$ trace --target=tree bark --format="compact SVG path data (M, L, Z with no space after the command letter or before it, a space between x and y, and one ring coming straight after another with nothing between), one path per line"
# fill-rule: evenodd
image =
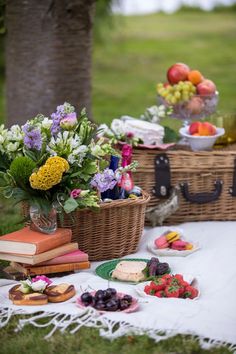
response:
M75 106L78 111L85 106L90 116L91 112L91 65L92 43L92 32L95 4L95 0L8 0L6 8L6 25L7 29L6 50L6 70L7 116L8 126L16 123L20 124L40 113L48 115L55 111L57 105L62 104L66 101Z

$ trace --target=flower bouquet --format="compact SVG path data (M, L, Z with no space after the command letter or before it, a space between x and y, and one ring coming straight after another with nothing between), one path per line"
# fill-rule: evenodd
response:
M31 220L36 229L50 234L55 231L58 221L60 226L71 228L74 242L78 240L82 234L89 239L88 234L94 233L94 219L98 218L98 224L102 223L101 218L102 213L97 213L93 211L103 209L103 205L109 203L102 203L102 193L117 186L126 172L135 167L135 163L121 168L117 166L114 171L108 168L111 156L119 155L112 147L110 142L105 142L103 138L95 137L96 127L88 119L83 109L78 117L74 108L68 102L58 106L56 112L49 118L41 114L29 120L22 126L15 125L8 129L1 125L0 130L0 190L6 198L12 198L17 202L24 202L24 215L30 214ZM113 209L113 201L108 205ZM117 202L123 204L123 199ZM91 215L90 220L87 214ZM107 223L102 226L106 227Z

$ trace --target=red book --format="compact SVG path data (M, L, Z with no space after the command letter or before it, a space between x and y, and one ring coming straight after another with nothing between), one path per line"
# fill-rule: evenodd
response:
M5 253L14 254L33 255L40 254L58 247L67 243L71 243L72 234L71 230L66 228L59 228L52 234L44 234L34 230L32 230L28 227L24 227L23 229L16 231L6 235L0 237L0 252Z
M49 265L66 264L70 263L87 262L89 258L88 254L80 250L76 250L76 251L71 252L54 258L44 262L38 264L39 266L44 265Z

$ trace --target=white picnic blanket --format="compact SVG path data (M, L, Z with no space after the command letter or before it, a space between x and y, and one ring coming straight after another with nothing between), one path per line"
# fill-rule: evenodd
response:
M21 306L14 306L8 298L8 291L12 285L3 285L3 280L0 280L0 327L6 325L11 316L15 314L29 314L28 319L20 319L18 329L29 323L38 327L43 325L37 322L40 318L48 316L48 321L43 327L53 323L53 329L48 333L48 337L57 329L63 331L67 329L74 333L82 326L98 327L102 336L112 339L127 334L146 334L158 341L179 334L189 334L197 337L203 349L228 343L232 351L236 350L236 222L199 222L179 225L183 230L185 239L198 242L201 248L187 257L162 257L162 261L167 261L170 265L172 273L190 274L197 278L201 294L200 298L196 301L177 299L161 299L154 297L143 298L138 296L135 290L135 285L108 281L96 276L94 271L97 265L103 262L93 262L90 270L81 272L61 278L54 278L55 283L65 282L75 284L77 291L76 296L87 289L104 289L111 286L122 292L127 293L139 299L140 305L139 311L127 314L116 312L111 312L100 315L93 309L89 308L85 310L78 308L75 303L75 297L67 302L59 304L49 304L39 307ZM154 256L147 249L147 242L161 233L162 228L146 229L142 238L139 251L135 253L125 258L150 258ZM70 330L71 324L77 324ZM39 311L43 312L35 314Z

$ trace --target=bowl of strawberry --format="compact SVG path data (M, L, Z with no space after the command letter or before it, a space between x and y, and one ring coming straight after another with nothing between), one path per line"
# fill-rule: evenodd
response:
M186 281L183 276L184 275L179 274L171 275L166 273L164 276L158 277L154 280L148 283L144 284L138 284L136 291L142 296L153 296L159 298L175 298L196 300L200 294L198 289L196 280L192 277L190 281Z

